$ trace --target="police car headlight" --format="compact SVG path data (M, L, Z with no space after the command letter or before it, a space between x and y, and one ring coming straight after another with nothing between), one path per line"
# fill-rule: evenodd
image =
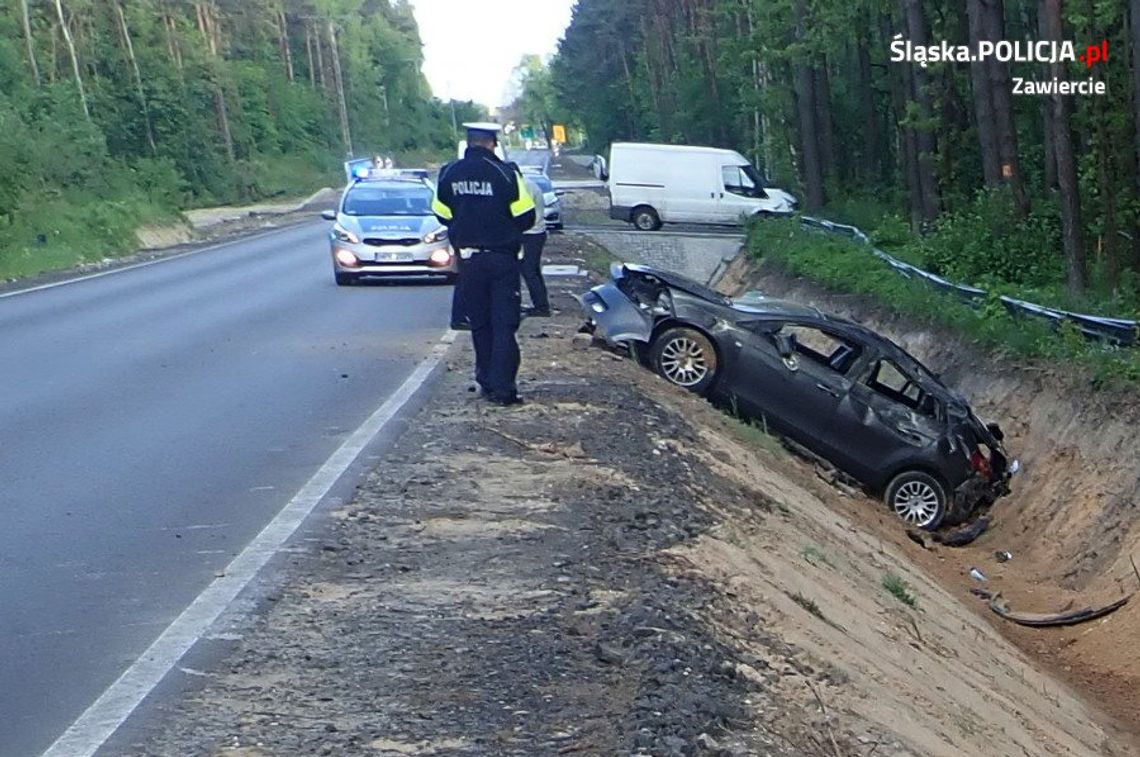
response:
M439 242L448 239L448 231L446 227L444 227L427 234L423 237L423 242L429 244Z
M361 240L356 234L350 231L339 224L335 224L332 229L332 232L336 240L352 244L359 244Z

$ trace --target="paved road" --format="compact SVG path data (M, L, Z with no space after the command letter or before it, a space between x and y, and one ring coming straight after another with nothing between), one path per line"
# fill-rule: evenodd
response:
M332 281L323 224L313 223L182 258L51 289L0 298L0 506L4 516L0 536L0 751L4 757L39 754L107 687L281 508L353 430L407 377L445 331L450 289L442 286L389 285L337 288Z

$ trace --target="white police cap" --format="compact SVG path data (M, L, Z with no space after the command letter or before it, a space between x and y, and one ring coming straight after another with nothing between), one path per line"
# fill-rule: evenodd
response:
M469 131L478 131L496 134L502 131L502 125L494 122L466 122L461 125Z

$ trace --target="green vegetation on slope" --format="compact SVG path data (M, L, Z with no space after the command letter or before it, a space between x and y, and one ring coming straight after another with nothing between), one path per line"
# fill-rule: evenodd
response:
M340 164L346 154L448 155L454 148L450 106L432 98L420 70L422 48L411 6L402 0L182 0L64 0L60 3L18 0L0 6L0 215L0 276L23 275L132 250L136 227L173 218L179 209L301 195L344 178ZM461 118L482 115L471 103L456 104Z

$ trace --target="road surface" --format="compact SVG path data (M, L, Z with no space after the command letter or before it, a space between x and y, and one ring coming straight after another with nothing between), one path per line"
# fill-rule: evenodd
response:
M0 502L5 520L0 532L0 720L0 755L18 757L41 752L112 683L287 502L339 446L413 370L446 331L450 287L432 285L334 286L323 223L311 223L174 259L39 291L0 297L0 441Z

